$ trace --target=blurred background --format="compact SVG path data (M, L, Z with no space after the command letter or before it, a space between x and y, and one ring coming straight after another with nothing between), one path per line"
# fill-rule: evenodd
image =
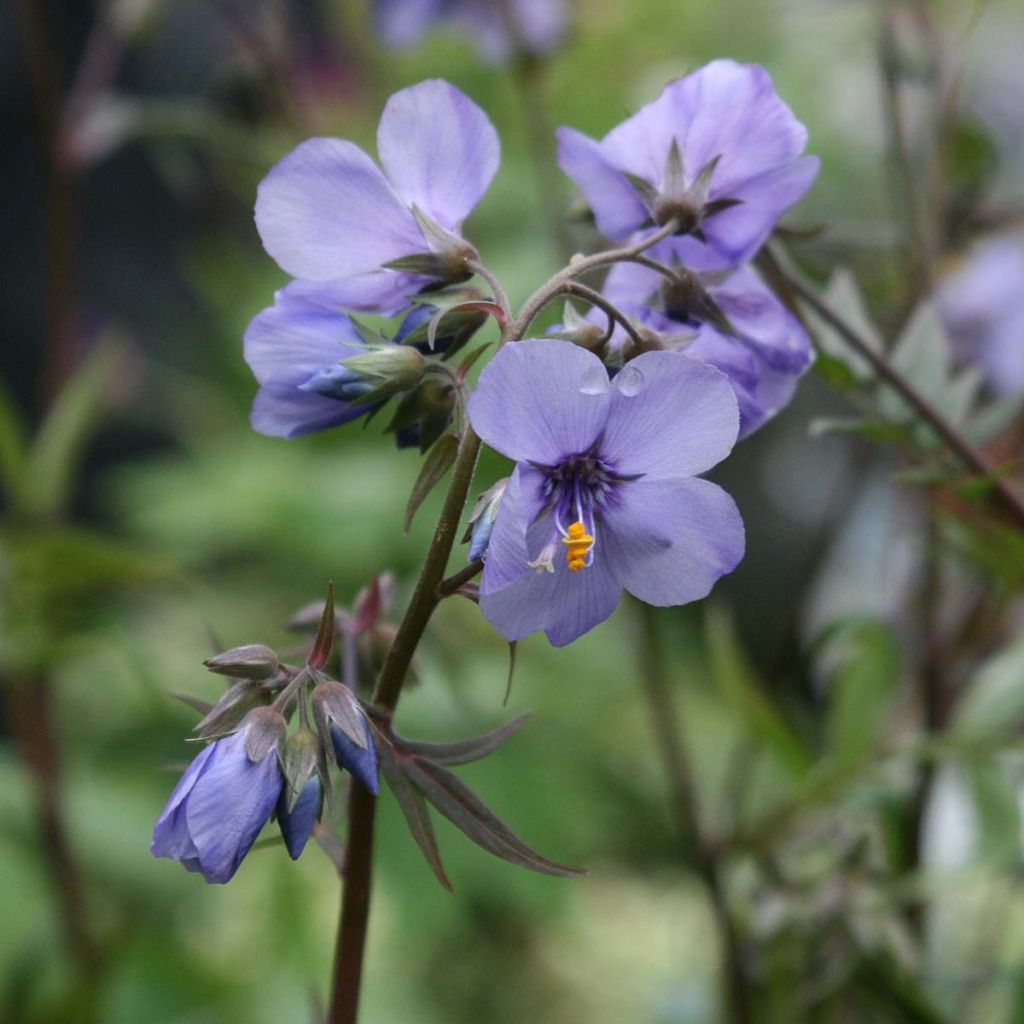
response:
M262 251L251 217L256 185L272 163L304 136L336 134L372 150L376 121L389 93L426 77L445 76L488 111L504 143L501 170L466 230L516 303L595 235L551 158L550 127L566 123L598 137L679 76L720 55L764 64L808 131L823 171L809 198L789 217L794 259L822 284L839 265L853 270L882 333L896 333L913 303L890 118L898 108L912 142L939 122L946 191L939 268L952 271L978 232L1011 228L1024 203L1024 8L1018 3L899 4L861 0L576 0L560 38L541 54L503 60L461 24L433 25L412 46L386 46L361 0L111 0L107 3L15 0L0 7L4 325L0 378L0 1021L184 1024L313 1020L326 995L339 893L334 864L314 846L294 865L279 846L254 850L230 886L216 887L148 853L152 825L185 761L195 713L170 694L215 698L219 683L201 668L214 643L293 645L283 623L332 581L345 603L380 570L396 573L400 611L423 555L440 499L432 496L405 537L402 512L420 460L369 425L286 442L256 435L247 422L255 385L241 355L242 331L286 278ZM673 718L690 756L702 826L760 1021L1024 1021L1024 888L1021 884L1024 658L1016 600L1024 570L1020 537L978 529L977 516L936 503L897 445L824 427L851 410L829 364L807 377L794 404L740 448L715 477L737 498L748 529L748 557L705 605L661 613ZM437 829L454 896L436 885L389 796L382 802L363 1018L375 1024L705 1022L725 1020L722 938L707 880L678 826L641 677L634 606L565 651L523 642L506 709L507 648L468 601L448 601L436 618L396 725L403 734L438 740L485 730L528 708L535 718L505 749L463 776L531 845L590 872L580 881L536 876L490 858L444 822ZM480 488L502 473L499 458L483 462Z

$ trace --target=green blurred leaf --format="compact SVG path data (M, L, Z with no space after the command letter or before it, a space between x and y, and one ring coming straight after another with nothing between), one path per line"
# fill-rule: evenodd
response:
M768 699L743 649L732 619L725 607L717 603L707 606L705 632L713 679L725 703L734 710L753 735L763 742L795 776L802 777L810 768L813 762L812 754Z
M1024 721L1024 637L1021 637L985 662L968 685L953 712L951 727L952 737L972 744L991 742L1014 735Z
M446 434L437 441L424 460L419 474L415 482L406 507L403 527L405 532L409 531L416 513L421 504L448 472L455 461L459 445L458 439L453 434Z
M9 390L0 382L0 486L6 494L11 504L17 504L25 481L27 457L25 433L19 411Z
M36 516L51 517L61 514L70 497L81 453L101 415L104 393L112 383L121 363L121 343L113 338L107 338L96 345L68 381L50 409L31 448L24 497L25 510Z
M898 644L888 624L876 619L857 619L846 621L828 630L820 642L820 657L830 668L830 697L826 728L826 743L829 754L841 764L855 763L878 749L884 737L899 683L901 662Z

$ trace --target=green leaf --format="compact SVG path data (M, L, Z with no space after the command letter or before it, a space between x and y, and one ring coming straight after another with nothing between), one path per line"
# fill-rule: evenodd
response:
M984 663L965 690L954 711L951 726L952 738L973 743L989 743L1015 734L1024 721L1024 638L1018 638L1015 642L1004 648Z
M445 872L438 848L431 818L424 798L410 783L401 767L397 755L388 742L384 741L376 747L383 776L396 799L414 838L439 883L448 891L452 891L452 886Z
M403 530L408 533L417 510L428 495L445 476L455 461L459 445L458 439L453 434L446 434L439 439L425 458L419 474L415 482L406 507Z
M9 390L0 382L0 487L7 495L8 499L13 506L17 504L25 481L27 457L25 433L19 411Z
M402 751L428 758L438 764L449 766L464 764L480 760L489 755L517 733L530 717L528 713L519 716L497 729L479 736L443 744L412 741L395 738Z
M30 451L25 501L28 511L43 518L59 515L69 500L80 455L91 433L100 419L104 394L121 365L121 344L109 338L97 345L69 380L53 404Z
M884 348L882 337L868 312L855 277L846 267L840 267L834 273L824 293L824 298L837 314L877 352L882 352ZM812 331L825 355L845 367L853 379L862 382L872 380L875 375L870 365L854 351L839 333L829 324L815 314L813 310L807 309L805 314Z
M514 834L456 775L422 757L402 758L401 764L407 778L431 804L454 824L470 839L485 850L502 859L537 872L559 876L579 876L586 872L559 864L537 853Z
M780 759L794 776L803 777L810 768L813 760L810 752L768 699L743 650L733 622L727 610L721 605L713 604L708 607L706 617L706 642L711 661L713 678L725 701L747 725L751 732L762 741Z
M820 644L819 658L829 667L829 708L826 726L826 741L829 754L841 764L854 763L876 750L881 744L897 693L901 666L898 644L888 624L874 619L856 619L845 621L828 630Z

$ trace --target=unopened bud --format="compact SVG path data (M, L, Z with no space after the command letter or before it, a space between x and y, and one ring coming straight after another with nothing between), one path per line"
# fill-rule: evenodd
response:
M270 753L279 749L287 732L287 724L283 716L271 707L262 707L251 711L243 720L239 729L245 733L245 748L247 755L252 762L259 762Z
M470 544L468 556L471 562L483 557L487 549L501 501L510 480L506 477L496 483L479 497L469 518L470 528L469 536Z
M241 679L260 680L270 678L279 670L279 661L274 651L265 645L257 644L249 644L232 649L205 660L203 664L214 673Z
M285 780L285 802L289 812L294 808L306 785L315 772L320 760L320 744L315 734L307 728L301 726L285 742L282 753L282 769Z
M369 389L357 398L361 404L370 404L384 400L398 393L410 390L422 379L426 368L426 363L422 355L413 347L388 344L346 360L342 363L342 367L356 374L363 384L369 385Z

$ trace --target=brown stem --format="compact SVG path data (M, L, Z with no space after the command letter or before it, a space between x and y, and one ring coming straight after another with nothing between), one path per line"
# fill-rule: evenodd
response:
M327 1024L355 1024L358 1013L366 935L368 925L372 874L372 859L376 798L360 784L352 780L349 801L349 829L345 857L345 881L338 930L331 1003Z
M869 364L877 377L896 391L932 429L952 452L974 473L988 480L999 503L1020 525L1024 525L1024 501L1014 488L1001 476L998 467L991 463L985 454L976 448L932 406L896 368L854 329L849 326L839 313L813 290L796 277L788 273L768 248L767 253L773 276L835 330L865 362Z
M484 563L481 559L477 559L441 582L438 587L438 594L442 597L447 597L456 593L464 584L469 582L482 572Z
M639 632L641 675L655 737L672 791L673 805L688 858L707 887L722 939L726 995L728 1010L726 1018L731 1024L748 1024L753 1018L749 984L743 962L741 943L729 909L716 849L706 842L701 827L696 790L689 758L679 729L658 628L658 611L642 602L636 602L640 612L641 628Z
M570 281L564 283L560 289L563 293L577 296L605 313L609 320L608 336L610 337L615 323L620 325L639 349L643 350L644 342L634 326L620 310L598 292L578 282Z
M80 872L69 845L61 797L61 765L53 721L53 688L49 680L39 675L28 679L11 680L7 689L12 729L21 758L34 779L41 846L52 888L59 905L68 949L85 978L94 978L99 966L99 955L91 934Z

